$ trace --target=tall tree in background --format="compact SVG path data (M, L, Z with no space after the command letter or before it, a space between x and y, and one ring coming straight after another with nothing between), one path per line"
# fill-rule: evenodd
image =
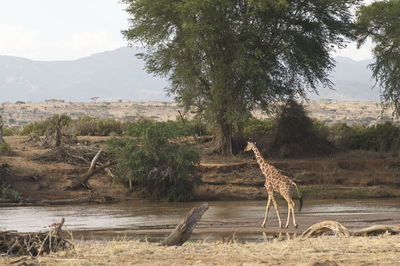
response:
M378 1L366 6L359 7L357 14L358 36L358 46L361 46L370 37L375 45L373 51L375 62L370 66L373 72L373 76L382 90L382 101L393 106L396 114L400 115L400 0L390 0L386 1Z
M350 7L359 4L360 0L174 0L122 0L128 5L127 11L131 16L129 29L122 32L129 42L145 46L146 52L140 55L145 60L147 70L154 74L168 77L170 82L169 92L188 109L195 110L215 126L219 152L224 155L232 154L232 134L254 107L259 106L266 110L276 101L298 96L304 96L306 90L315 90L318 83L331 87L328 74L334 65L330 52L337 47L342 48L347 37L353 37L350 30L353 24Z

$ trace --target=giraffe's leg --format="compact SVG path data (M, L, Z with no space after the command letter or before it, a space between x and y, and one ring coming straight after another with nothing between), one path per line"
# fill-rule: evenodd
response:
M285 227L286 228L290 227L289 226L290 217L292 208L290 203L291 202L287 201L288 206L287 211L288 209L287 214L287 221Z
M298 224L296 222L294 210L294 202L292 206L292 211L293 223L296 229L298 226Z
M279 209L276 201L274 197L272 197L272 199L271 199L273 204L276 211L277 217L278 217L279 227L282 228L282 224L279 212Z
M287 221L285 227L286 228L290 227L289 226L290 218L291 213L294 213L292 212L294 205L294 203L292 199L291 198L290 194L284 192L284 191L282 192L281 193L282 197L286 200L288 206L287 210Z
M264 228L266 227L267 218L270 206L271 200L271 195L268 195L268 198L266 206L265 215L264 220L261 227Z

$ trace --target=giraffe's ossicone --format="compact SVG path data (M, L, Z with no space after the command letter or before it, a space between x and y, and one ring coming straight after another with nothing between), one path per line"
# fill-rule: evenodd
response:
M286 176L280 173L274 166L269 164L265 161L257 147L255 142L249 141L244 151L248 151L253 150L254 154L262 172L265 178L265 184L264 184L268 197L266 208L265 215L262 227L266 227L268 213L271 202L275 208L279 223L279 227L282 228L282 224L281 220L278 206L276 201L274 197L274 192L278 192L287 202L288 206L288 212L287 221L285 227L287 228L289 225L290 217L292 214L293 223L296 228L298 227L295 217L294 208L295 204L291 196L291 188L294 187L296 188L299 198L299 211L301 210L303 203L301 194L298 189L297 185Z

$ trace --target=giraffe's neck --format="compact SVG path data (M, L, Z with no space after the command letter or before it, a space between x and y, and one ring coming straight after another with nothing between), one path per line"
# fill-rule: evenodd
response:
M265 161L260 152L257 148L258 147L253 147L253 149L252 149L255 155L255 157L257 161L257 162L261 167L265 162Z
M267 171L270 170L274 169L274 167L266 162L260 152L257 148L258 147L255 147L252 149L255 155L257 162L259 165L261 170L266 177L267 179Z

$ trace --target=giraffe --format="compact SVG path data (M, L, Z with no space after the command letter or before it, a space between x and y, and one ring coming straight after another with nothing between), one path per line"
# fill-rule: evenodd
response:
M296 184L292 181L286 176L282 174L273 166L269 164L265 161L257 147L255 142L249 140L244 151L248 151L253 150L254 154L262 172L265 177L265 184L264 184L268 197L266 208L265 215L263 223L261 227L265 228L267 221L267 217L271 201L275 209L279 223L279 227L282 228L282 224L279 212L278 206L274 197L274 192L279 192L287 202L288 206L288 212L287 221L285 227L288 228L290 219L290 215L292 214L293 222L294 225L297 229L298 225L296 222L294 211L294 202L290 194L291 187L293 186L296 188L299 198L300 203L299 206L299 212L302 207L303 201Z

